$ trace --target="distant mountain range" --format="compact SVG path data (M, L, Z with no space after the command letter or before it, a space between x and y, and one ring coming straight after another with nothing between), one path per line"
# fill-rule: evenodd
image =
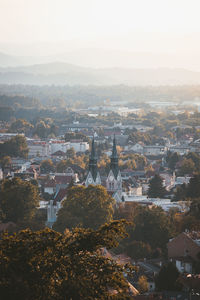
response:
M200 72L191 71L179 68L110 68L89 68L63 62L57 62L38 64L27 65L30 59L26 58L11 56L0 53L0 84L18 84L41 85L117 85L121 84L128 85L186 85L200 84Z

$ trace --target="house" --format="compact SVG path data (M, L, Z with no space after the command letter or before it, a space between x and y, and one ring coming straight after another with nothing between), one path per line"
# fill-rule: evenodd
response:
M53 158L62 159L66 158L66 153L60 150L57 151L51 154L52 159Z
M31 157L49 157L51 152L50 146L48 142L44 141L36 140L27 139L27 143L29 151L28 156Z
M187 145L180 145L170 146L169 149L170 152L175 153L175 152L181 155L184 155L188 153L189 151L190 153L190 146L186 144Z
M47 217L46 226L52 228L53 225L57 218L57 214L60 209L62 205L62 201L66 198L67 194L67 188L60 188L55 194L54 198L53 199L49 201L49 205L47 207Z
M51 195L55 193L56 189L56 180L54 178L47 180L44 184L44 193L47 193Z
M142 194L142 186L138 183L134 177L130 177L126 180L123 180L123 191L130 195L141 196Z
M168 251L168 258L173 261L174 261L179 272L184 273L184 272L188 273L192 273L193 269L193 263L198 260L197 256L200 252L200 232L196 232L192 231L194 232L183 232L176 237L170 240L167 245Z
M135 143L137 144L131 145L133 144L129 142L129 143L128 145L124 147L125 151L133 152L136 153L143 154L143 152L144 144L141 142Z
M144 146L143 150L143 154L147 156L156 156L165 155L167 152L167 148L166 146L156 145L147 145L149 146Z

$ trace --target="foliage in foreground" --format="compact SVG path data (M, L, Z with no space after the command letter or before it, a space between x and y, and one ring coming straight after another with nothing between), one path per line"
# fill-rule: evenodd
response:
M128 291L128 284L123 274L132 272L130 265L120 266L116 262L101 255L100 249L104 247L109 249L118 245L118 239L126 236L126 232L125 228L128 223L124 220L106 224L96 231L91 229L75 228L71 232L67 231L64 235L49 229L35 232L28 230L21 231L11 236L4 234L0 242L0 294L3 299L11 300L15 299L38 300L55 300L103 299L130 299Z

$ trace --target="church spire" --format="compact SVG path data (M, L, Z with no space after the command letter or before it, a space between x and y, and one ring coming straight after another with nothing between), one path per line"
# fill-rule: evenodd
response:
M113 145L112 153L111 158L110 156L111 162L110 167L113 172L113 173L115 177L116 178L118 174L119 170L118 161L118 157L116 145L116 139L114 134Z
M95 148L94 138L93 136L91 151L89 162L89 170L91 173L94 180L95 182L97 175L97 158Z

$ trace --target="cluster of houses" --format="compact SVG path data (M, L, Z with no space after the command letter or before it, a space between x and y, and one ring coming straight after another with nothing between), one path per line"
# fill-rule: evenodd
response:
M149 185L149 179L144 170L135 170L127 169L120 171L118 163L119 159L117 151L117 144L118 140L114 136L112 149L110 157L110 169L107 176L102 176L98 169L98 161L95 146L95 140L93 138L89 162L89 169L85 170L75 165L66 169L64 173L59 173L53 172L49 174L42 174L40 167L41 161L46 158L53 158L57 162L63 158L62 153L71 145L77 145L76 152L81 152L82 142L66 142L59 140L52 140L44 142L41 141L32 145L32 141L28 140L29 150L34 149L35 155L27 159L12 158L12 166L6 170L4 170L4 177L19 177L26 180L31 179L37 179L42 192L49 197L47 197L48 201L40 203L42 207L46 206L47 212L47 224L50 228L56 220L58 210L60 209L63 199L66 197L69 184L73 181L74 184L82 184L86 186L91 184L95 185L99 184L103 185L116 201L117 204L121 203L126 207L136 204L152 207L153 206L161 206L166 212L173 208L177 208L181 213L188 209L184 202L172 202L171 199L148 198L147 193ZM189 182L190 177L177 177L173 174L165 172L159 174L163 179L163 184L168 191L177 185ZM46 145L52 149L53 155L38 155L35 149L29 147L46 147ZM89 144L85 142L83 144L86 150L84 152L89 149ZM3 179L3 173L0 169L0 179ZM65 145L66 149L62 149Z

